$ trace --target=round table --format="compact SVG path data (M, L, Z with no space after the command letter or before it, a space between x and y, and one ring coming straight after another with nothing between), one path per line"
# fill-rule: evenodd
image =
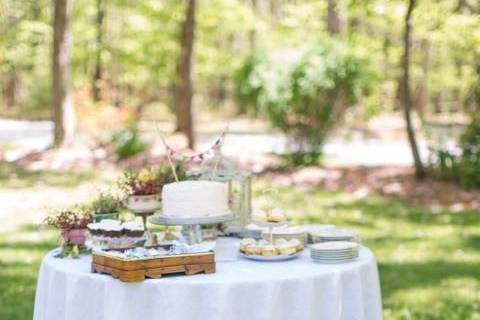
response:
M238 241L230 238L221 238L216 247L216 274L184 276L170 276L159 279L148 279L139 283L124 283L107 275L94 274L90 272L91 256L83 256L77 260L55 258L52 251L44 258L40 268L35 301L34 320L86 320L158 319L177 320L308 320L312 319L339 320L371 320L382 319L380 286L375 258L371 251L362 246L359 258L354 262L339 264L319 264L311 261L308 248L298 259L281 262L258 262L245 259L237 256Z

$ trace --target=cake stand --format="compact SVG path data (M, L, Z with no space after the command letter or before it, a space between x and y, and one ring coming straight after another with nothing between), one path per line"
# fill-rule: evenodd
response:
M213 216L198 218L183 218L167 217L160 214L153 216L149 218L149 222L156 225L173 226L182 226L188 236L190 244L194 244L203 242L201 230L202 225L218 224L227 222L233 220L234 216L230 211L222 215Z
M264 222L252 221L252 224L256 225L260 227L263 227L268 229L269 241L272 245L273 243L273 228L288 226L288 221L280 222Z

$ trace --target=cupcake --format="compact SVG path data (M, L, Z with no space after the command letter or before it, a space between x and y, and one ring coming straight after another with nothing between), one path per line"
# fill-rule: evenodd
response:
M300 240L296 239L291 239L289 242L290 245L296 248L297 251L302 251L304 249L304 245L303 244Z
M101 236L103 235L103 231L99 223L91 223L87 225L87 228L92 236Z
M278 252L276 248L272 245L267 245L263 247L262 248L262 252L260 253L264 256L273 256L278 255Z
M252 213L252 217L253 221L258 222L267 222L268 220L267 214L265 211L261 210L256 210Z
M268 221L271 222L279 223L285 221L286 219L286 217L283 210L279 208L274 208L268 215Z
M124 235L128 237L142 237L144 234L144 229L143 225L133 222L126 222L122 224L123 232Z
M246 252L246 250L247 246L251 245L255 245L256 243L256 241L252 238L245 238L241 240L240 245L240 251L245 252Z
M260 240L256 243L261 247L263 247L269 244L270 243L266 240L262 240L264 239Z
M246 245L244 253L248 255L257 255L260 247L255 244L248 244L250 245ZM260 251L261 253L261 248Z
M288 243L284 243L286 244L277 245L276 248L279 252L281 254L288 255L295 254L297 251L295 246Z
M285 239L281 238L277 239L275 239L275 245L279 245L278 246L287 244L289 242Z
M123 228L120 223L119 221L107 219L103 220L99 223L104 235L108 237L121 237L123 234Z

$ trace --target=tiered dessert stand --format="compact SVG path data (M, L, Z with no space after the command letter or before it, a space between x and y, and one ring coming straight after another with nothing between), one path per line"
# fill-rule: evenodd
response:
M288 222L287 221L281 222L262 222L252 221L253 224L259 227L266 228L267 228L268 232L267 234L268 234L269 243L273 244L274 243L273 234L273 229L275 228L282 227L286 227L288 226Z
M250 255L244 254L240 251L240 255L245 258L252 260L261 261L280 261L289 260L298 257L303 253L300 251L293 254L285 255L266 256L256 255ZM264 222L252 221L253 224L259 227L267 228L268 232L268 238L269 238L268 242L273 245L274 244L273 229L275 228L288 226L288 221L278 222Z
M203 242L203 239L201 229L201 225L207 225L224 223L230 221L234 218L233 214L229 212L223 215L207 217L199 218L180 218L168 217L161 215L155 215L149 218L149 222L156 225L171 226L182 226L185 232L188 236L189 244L195 244Z

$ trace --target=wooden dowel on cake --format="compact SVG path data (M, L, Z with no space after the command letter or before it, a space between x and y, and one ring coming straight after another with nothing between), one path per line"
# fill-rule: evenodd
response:
M169 163L171 167L172 172L177 183L179 181L178 177L176 173L176 169L171 159L170 155L170 151L166 142L164 138L159 129L158 124L159 123L155 122L157 133L158 133L165 148L167 154L167 158Z

